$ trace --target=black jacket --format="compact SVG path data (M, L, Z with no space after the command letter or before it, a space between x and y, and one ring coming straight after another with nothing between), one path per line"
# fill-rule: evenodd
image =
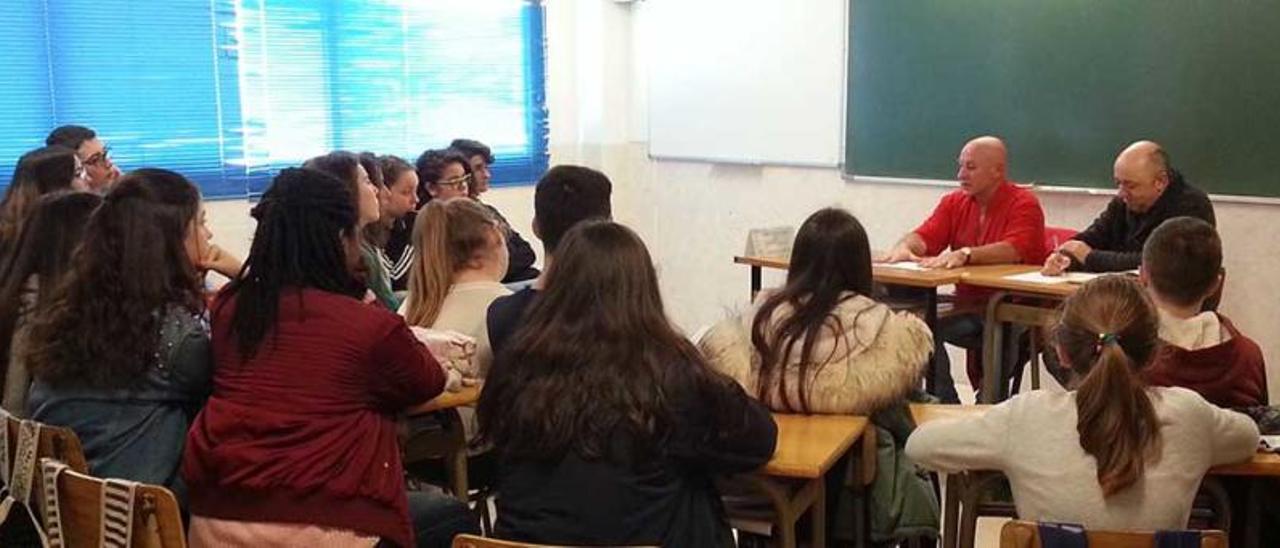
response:
M713 477L718 475L748 472L763 466L772 456L776 443L777 429L767 409L746 394L738 384L725 377L723 385L713 387L722 398L699 397L688 387L670 387L666 390L681 422L658 455L639 456L633 443L625 434L616 436L608 458L591 460L572 454L553 462L499 459L497 537L546 544L589 545L658 545L666 547L703 547L732 546L732 539ZM505 351L539 292L529 288L497 300L490 306L487 317L491 343L495 356ZM726 413L713 414L706 402L711 399L724 400Z
M1199 218L1211 224L1216 224L1213 207L1205 193L1187 183L1177 170L1170 170L1170 184L1149 211L1139 214L1130 211L1119 197L1114 198L1100 216L1085 230L1073 238L1089 245L1092 250L1082 265L1077 263L1072 267L1092 272L1109 272L1135 269L1140 265L1143 245L1154 229L1166 220L1174 217L1187 216Z
M536 278L541 272L532 266L536 260L536 255L530 244L516 231L497 209L490 205L481 202L502 224L506 229L506 241L509 257L508 271L501 283L509 283L528 280Z

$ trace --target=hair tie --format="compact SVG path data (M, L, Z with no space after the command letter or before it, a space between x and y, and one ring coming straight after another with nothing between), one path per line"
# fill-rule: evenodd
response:
M1097 335L1097 341L1095 345L1095 354L1100 354L1102 350L1106 345L1113 344L1118 344L1119 340L1117 335L1113 333L1101 333Z

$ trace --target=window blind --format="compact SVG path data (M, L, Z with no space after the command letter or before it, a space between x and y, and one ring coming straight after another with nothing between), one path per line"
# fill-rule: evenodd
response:
M412 161L423 149L444 147L456 136L481 140L495 149L494 184L532 182L547 168L543 11L540 2L511 0L432 0L8 0L0 16L0 64L12 80L0 89L0 108L8 114L0 129L0 169L10 173L21 152L40 146L49 129L70 122L96 128L123 169L151 166L177 170L200 184L206 196L242 196L264 190L273 172L334 148L398 154Z

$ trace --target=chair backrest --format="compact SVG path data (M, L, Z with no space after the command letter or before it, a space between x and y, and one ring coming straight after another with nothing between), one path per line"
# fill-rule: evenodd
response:
M61 524L60 533L63 546L99 546L103 517L104 480L67 469L57 476L58 512ZM133 513L131 548L182 548L186 546L186 539L179 507L175 497L167 488L139 483L132 501Z
M463 534L455 537L452 544L452 548L566 548L561 546L556 546L537 544L532 544L508 541Z
M1078 234L1078 231L1068 228L1046 226L1044 230L1044 242L1045 248L1051 251L1055 249L1059 245L1068 241Z
M88 473L88 465L80 441L74 432L66 428L41 424L37 450L37 462L42 458L52 458L66 463L72 470L83 473ZM8 445L11 459L16 451L18 434L21 421L10 415L6 417L7 429L6 433L10 441Z
M1089 530L1086 533L1089 548L1154 548L1156 533L1149 531L1115 531ZM1006 523L1001 530L1000 541L1000 548L1041 548L1038 523L1014 520ZM1200 548L1227 548L1227 539L1224 532L1215 530L1200 531L1201 541Z

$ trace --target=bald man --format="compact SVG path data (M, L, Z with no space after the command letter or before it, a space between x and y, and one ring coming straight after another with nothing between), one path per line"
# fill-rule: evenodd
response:
M1205 193L1187 183L1179 172L1172 168L1168 154L1155 142L1143 140L1129 145L1116 158L1112 174L1119 192L1098 218L1085 230L1063 244L1046 259L1042 271L1048 275L1057 275L1067 270L1080 270L1092 272L1109 272L1131 270L1139 267L1143 246L1150 235L1163 221L1180 216L1196 217L1214 226L1215 217L1212 205Z
M926 221L899 241L890 252L878 258L879 262L914 261L927 268L956 268L970 265L1022 263L1040 265L1045 256L1043 211L1035 195L1009 181L1007 177L1007 148L997 137L985 136L971 140L963 147L957 160L959 189L945 195ZM935 353L934 393L946 403L957 403L958 399L949 371L950 363L941 343L946 342L970 349L981 349L982 319L979 314L962 314L947 318L940 322L935 338L938 347ZM961 307L973 309L989 293L961 284L955 292ZM973 364L968 369L974 387L980 386L981 364Z

